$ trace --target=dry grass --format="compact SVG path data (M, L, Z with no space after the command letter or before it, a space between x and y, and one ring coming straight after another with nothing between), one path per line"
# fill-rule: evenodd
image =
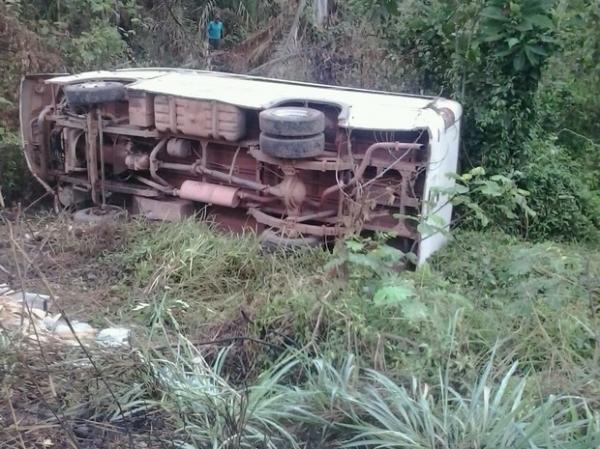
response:
M132 441L147 433L144 429L137 429L138 437L134 437L134 422L123 414L120 398L130 395L136 390L132 388L139 363L132 354L107 351L85 345L77 338L75 347L63 343L55 339L42 338L41 331L32 320L28 337L9 329L1 329L2 357L1 382L3 395L0 400L3 405L1 447L81 447L82 443L107 447L122 447L122 441ZM57 267L64 269L55 259L66 253L58 245L62 240L59 231L49 229L57 223L50 224L46 218L32 222L3 220L2 256L0 260L11 275L8 280L16 288L50 295L52 300L50 308L71 319L72 315L65 313L71 307L55 294L53 283L60 279L57 275ZM58 229L62 229L59 218Z
M0 427L0 448L69 447L127 447L130 440L147 442L148 447L162 447L154 442L166 430L158 416L148 414L140 418L122 415L114 397L124 404L140 392L135 388L136 378L139 374L140 364L133 354L110 351L91 350L87 356L80 348L44 344L40 346L23 345L13 339L2 355L3 373L0 379L2 390L0 419L4 425ZM96 366L91 365L88 355L93 359Z

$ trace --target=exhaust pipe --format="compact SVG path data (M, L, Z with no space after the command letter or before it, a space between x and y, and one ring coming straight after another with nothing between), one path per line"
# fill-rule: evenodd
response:
M234 208L238 206L240 201L239 192L239 188L220 185L197 181L185 180L176 194L181 198L194 201Z

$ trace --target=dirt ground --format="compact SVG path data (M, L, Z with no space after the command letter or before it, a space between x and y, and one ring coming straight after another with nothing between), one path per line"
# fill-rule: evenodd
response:
M149 448L168 447L156 437L164 426L158 417L151 416L116 426L104 417L111 414L103 408L114 406L112 385L104 381L108 375L126 379L138 369L139 362L132 351L99 351L41 341L12 334L12 341L0 345L0 448ZM25 218L13 215L3 217L0 227L0 284L7 284L14 289L50 295L53 299L47 308L50 313L64 311L70 320L82 320L97 328L120 324L118 312L126 298L121 282L123 274L97 256L119 247L125 238L123 228L111 226L83 226L72 223L68 216L37 215Z
M123 242L123 228L116 226L91 226L72 223L66 214L58 217L46 216L23 219L11 223L5 222L0 225L0 268L0 283L7 283L14 289L18 289L55 296L58 304L50 304L51 311L56 311L57 307L62 307L74 319L98 319L104 315L108 321L122 300L119 284L122 275L110 263L101 261L98 256L108 251L118 248Z

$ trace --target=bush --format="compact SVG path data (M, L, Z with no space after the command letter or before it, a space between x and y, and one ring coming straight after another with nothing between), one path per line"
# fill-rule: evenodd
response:
M30 199L35 194L40 191L40 187L31 175L26 164L20 144L16 135L8 132L0 127L0 192L7 206L18 200L25 200Z
M586 170L580 163L569 156L567 149L556 145L551 138L542 139L534 137L527 145L526 153L531 156L521 170L519 185L530 193L528 200L529 205L538 215L529 223L524 223L524 235L534 240L553 239L572 241L597 241L600 236L600 193L592 191L585 176Z
M65 50L66 58L70 66L78 70L101 69L105 69L125 61L126 47L125 43L115 26L108 25L100 21L92 22L89 30L83 32L78 36L73 38L65 46Z

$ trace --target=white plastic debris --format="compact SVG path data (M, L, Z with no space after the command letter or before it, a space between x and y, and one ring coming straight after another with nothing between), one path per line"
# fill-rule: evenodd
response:
M24 307L24 304L9 296L0 296L0 327L20 332L31 340L35 340L47 342L59 342L65 344L76 345L80 342L75 338L75 334L81 340L86 340L93 339L96 334L96 330L91 326L85 322L71 321L72 330L69 326L64 318L59 314L52 316L48 316L46 311L36 307Z
M71 321L71 328L65 321L61 320L56 325L52 333L62 338L74 338L73 332L78 336L76 337L85 338L94 337L96 334L96 329L95 329L87 323L83 322L75 321Z
M56 314L54 315L49 315L43 318L43 324L46 330L52 332L54 331L62 317L61 314Z
M115 327L113 328L109 328L103 329L98 333L96 337L96 341L99 345L107 347L122 347L129 346L131 332L130 329L124 328L119 328Z
M36 293L17 291L11 289L9 285L5 283L0 283L0 295L22 304L24 300L28 308L39 309L46 312L50 296Z
M60 342L65 344L76 345L82 342L88 346L94 339L97 345L105 347L117 348L130 346L131 329L126 328L114 327L103 329L99 332L89 324L82 321L70 320L70 326L61 313L52 315L48 314L47 307L50 296L26 292L15 292L6 284L0 284L0 328L19 330L32 339L43 341L49 341Z
M41 310L46 311L50 297L46 295L34 293L26 292L16 292L5 295L11 298L20 303L23 303L23 299L25 300L25 304L30 308L40 309Z
M5 295L14 293L14 289L13 291L6 283L0 283L0 295Z

